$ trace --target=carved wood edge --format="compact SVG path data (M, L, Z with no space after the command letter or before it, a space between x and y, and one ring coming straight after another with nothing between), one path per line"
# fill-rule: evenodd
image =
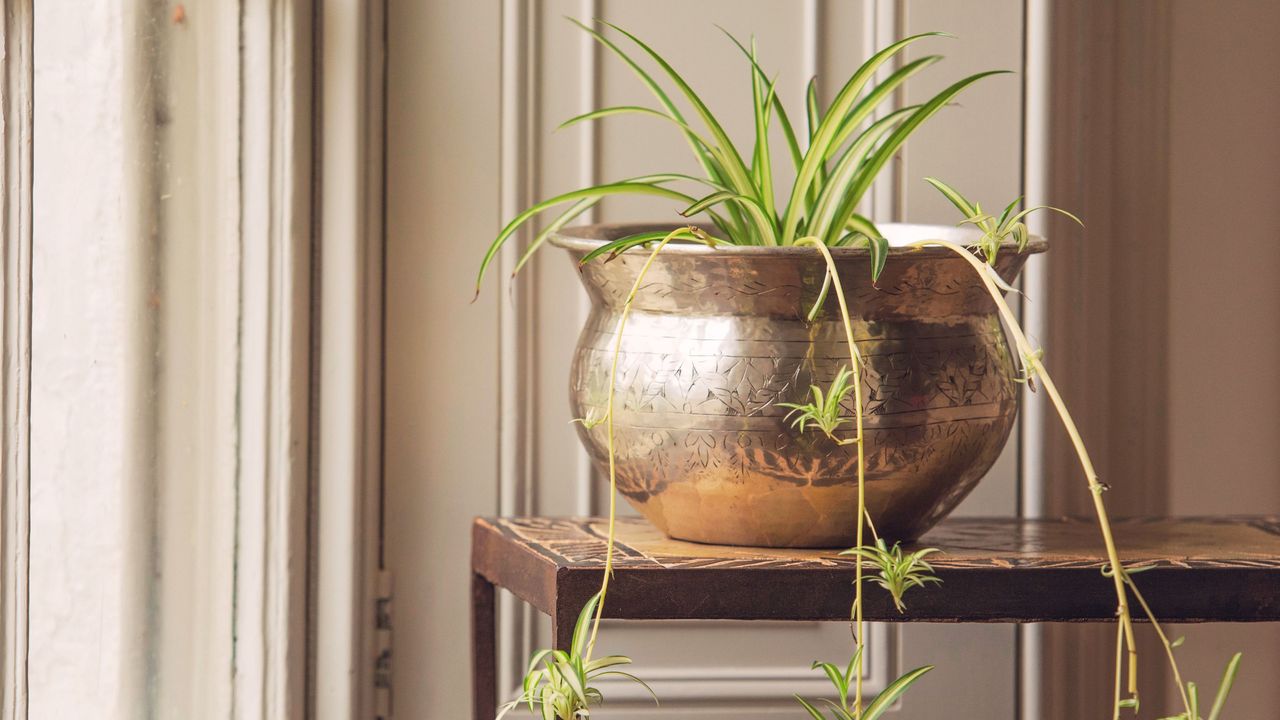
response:
M915 591L906 614L898 614L885 592L873 587L866 600L866 616L873 620L953 622L1108 621L1115 616L1111 585L1100 573L1104 560L1100 544L1092 553L1076 548L1054 554L1054 535L1092 539L1095 529L1084 520L955 519L945 522L921 542L942 548L930 558L943 585ZM716 619L847 620L854 568L851 559L838 557L835 550L779 550L699 545L670 540L641 519L618 519L614 583L605 611L608 617L640 619ZM1118 542L1140 546L1122 555L1127 563L1152 567L1139 580L1159 617L1178 622L1280 620L1280 519L1272 517L1135 519L1117 521ZM603 572L605 539L602 519L506 518L475 521L473 571L553 617L573 614L598 587ZM1164 553L1158 544L1142 550L1141 543L1190 534L1187 543L1220 553ZM1030 549L1008 547L1014 542L1030 543Z

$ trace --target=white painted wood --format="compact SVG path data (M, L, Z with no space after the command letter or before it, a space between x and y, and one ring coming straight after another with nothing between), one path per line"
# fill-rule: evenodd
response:
M537 481L534 471L535 453L534 439L542 426L533 414L539 385L534 379L537 370L534 352L534 282L509 283L506 299L498 304L499 383L498 388L498 513L505 515L529 514L535 506ZM536 106L531 80L536 65L531 61L537 40L531 19L537 8L522 0L504 0L501 6L501 66L500 89L499 201L502 217L512 217L532 202L533 113ZM514 686L519 682L529 645L528 630L533 615L505 594L499 601L499 685ZM527 229L523 229L502 249L493 272L500 282L508 282L531 238Z
M238 435L239 505L236 563L236 638L235 714L240 717L302 718L305 710L306 646L307 503L309 486L311 296L312 100L312 14L309 2L283 2L243 5L241 26L243 77L240 156L242 209Z
M382 309L383 281L382 141L384 5L347 0L324 0L319 4L320 20L320 162L317 348L316 466L312 537L316 553L312 628L315 658L308 714L318 718L372 717L374 710L374 583L380 566L382 439Z
M150 431L150 465L140 470L151 492L149 508L134 504L152 517L131 519L131 528L152 550L130 549L130 562L151 575L136 578L135 591L149 598L144 653L142 693L120 715L160 706L189 717L230 715L233 705L235 648L237 505L240 488L253 492L241 480L237 428L241 421L238 390L242 268L252 278L254 261L238 242L241 224L240 111L219 99L240 94L240 14L237 6L194 7L180 25L145 3L138 6L139 46L136 51L139 103L129 122L137 125L137 137L154 143L129 149L138 175L130 207L153 229L140 249L153 289L150 301L134 310L151 335L134 340L135 372L149 381L151 388L138 387L136 401L155 416ZM256 527L250 521L244 540L256 544ZM250 451L264 440L257 434L248 439ZM245 389L257 397L261 390L251 384ZM165 123L148 119L163 112Z
M125 350L132 335L124 313L132 251L121 190L125 165L122 154L125 77L122 57L126 33L119 7L40 4L33 7L34 36L41 38L33 47L34 142L39 151L33 168L30 441L30 598L28 660L29 715L33 717L118 717L117 706L126 693L119 659L142 659L129 653L119 618L131 601L145 607L145 596L123 595L122 496L129 489L125 460L137 416L127 415L126 388L138 386L129 382Z
M1025 33L1023 40L1023 190L1027 207L1048 203L1048 159L1050 96L1050 14L1047 0L1028 0L1024 3ZM1018 438L1021 448L1019 467L1019 515L1030 518L1042 517L1045 511L1044 474L1044 435L1049 408L1043 394L1024 391L1021 395L1022 408L1019 417ZM1044 717L1042 678L1044 646L1043 627L1038 624L1027 624L1018 627L1018 647L1019 717L1028 720ZM1028 336L1040 344L1052 344L1048 331L1047 263L1052 262L1052 254L1031 257L1023 271L1020 284L1028 300L1021 302L1021 323ZM1041 214L1032 214L1025 219L1031 234L1045 236L1047 223Z
M181 12L146 2L76 9L43 5L35 13L36 148L34 171L31 346L31 546L29 708L35 717L302 717L305 672L306 542L311 243L311 20L308 3L283 1L262 5L186 3ZM26 161L6 150L6 170Z
M4 272L0 273L3 362L0 390L3 408L3 434L0 440L0 503L0 566L3 576L0 586L0 610L4 614L0 626L0 671L4 687L0 689L0 713L5 720L25 720L28 714L27 685L30 486L30 401L32 264L32 130L33 8L28 1L5 2L0 23L0 140L4 158L0 165L0 254Z

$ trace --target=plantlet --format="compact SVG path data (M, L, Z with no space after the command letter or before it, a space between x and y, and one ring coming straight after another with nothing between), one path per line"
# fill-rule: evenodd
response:
M812 669L821 669L831 681L839 699L838 703L825 698L817 701L827 706L832 714L830 720L878 720L905 691L925 674L932 670L934 666L924 666L908 672L892 682L863 709L859 704L849 705L849 687L855 683L855 672L860 679L861 655L862 649L858 648L843 672L833 663L814 661ZM827 715L813 703L797 695L796 698L814 720L829 720Z
M983 255L988 264L994 264L999 249L1006 240L1012 237L1019 251L1024 250L1029 242L1029 233L1023 219L1031 213L1041 210L1052 211L1064 215L1083 227L1083 222L1073 214L1065 210L1047 205L1036 206L1014 213L1016 207L1023 201L1021 195L1008 204L998 218L983 212L980 204L970 201L955 189L938 179L930 177L925 179L950 201L966 218L959 224L972 224L983 231L983 236L971 246Z
M902 599L907 590L916 587L923 587L928 583L941 584L941 580L932 574L934 568L924 559L930 554L938 552L938 548L926 548L908 553L903 550L897 541L890 550L882 538L877 538L873 547L856 547L844 551L839 554L857 556L860 560L879 570L879 576L872 580L889 592L899 613L905 612L905 606Z
M807 132L802 140L776 93L776 85L759 65L754 40L748 46L729 36L746 57L752 90L753 144L750 154L742 155L706 103L663 56L631 33L607 22L600 23L626 39L630 52L595 28L572 21L625 64L653 96L658 107L620 106L599 109L567 120L561 127L626 114L655 118L670 124L683 136L704 176L660 173L583 188L549 198L521 212L500 231L483 258L477 279L477 291L488 267L503 245L526 223L556 206L568 205L531 240L516 265L517 272L550 235L609 196L635 194L655 196L674 201L684 217L706 216L720 242L738 245L789 246L810 238L827 246L863 246L871 248L873 280L882 269L889 245L872 222L855 211L876 177L912 133L972 83L1001 71L978 73L961 79L920 104L885 112L883 108L908 79L942 59L934 54L906 63L876 84L877 72L909 46L927 37L945 37L944 33L925 33L902 39L877 52L850 76L824 110L816 98L816 84L810 83L806 110ZM784 205L778 205L770 136L775 120L786 144L785 160L790 162L796 175ZM700 128L691 124L673 98L638 58L653 64L697 118ZM598 253L610 255L657 238L623 237L602 247ZM688 192L669 187L680 183Z
M779 403L782 407L793 408L785 419L790 419L795 416L792 425L802 433L812 424L839 445L846 445L858 442L856 438L839 439L835 434L841 425L848 423L851 419L841 416L841 404L853 389L849 382L853 373L846 367L842 367L825 394L819 385L810 385L813 402L807 404Z
M648 685L633 675L617 668L631 664L630 658L617 655L590 660L587 639L592 616L601 601L601 595L597 594L590 599L582 609L576 622L569 651L546 649L534 653L522 683L520 696L504 705L497 716L499 720L518 705L526 704L531 712L539 713L546 720L577 720L590 717L590 707L604 701L600 691L591 685L593 681L609 676L624 677L641 685L652 694Z

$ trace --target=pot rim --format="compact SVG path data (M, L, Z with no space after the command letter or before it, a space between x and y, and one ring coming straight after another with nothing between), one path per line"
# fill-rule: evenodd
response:
M602 223L569 227L550 234L548 239L552 245L572 251L588 252L612 240L639 232L676 229L687 225L656 222L629 222L625 223ZM943 239L963 245L971 244L981 238L982 233L975 228L945 225L906 223L882 223L877 226L890 241L912 242L928 239ZM663 254L715 256L814 257L814 251L806 247L784 246L752 246L726 245L714 247L692 242L670 244L663 250ZM943 247L911 248L890 244L889 257L919 257L924 258L955 257L952 251ZM1026 249L1019 253L1015 242L1003 241L1000 249L1016 254L1035 254L1047 251L1050 245L1043 237L1031 235ZM830 247L833 258L851 258L870 255L869 248ZM694 223L699 227L710 231L710 226Z

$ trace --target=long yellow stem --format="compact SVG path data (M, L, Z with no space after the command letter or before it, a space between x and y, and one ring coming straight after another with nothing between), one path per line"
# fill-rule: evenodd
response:
M864 481L865 477L865 458L860 361L853 337L851 321L842 285L838 276L835 263L826 245L816 238L807 237L796 241L795 246L814 246L822 255L827 265L827 270L835 290L844 328L852 366L857 454L857 506L856 547L862 547L864 539L863 530L865 520L869 520L866 510ZM854 619L858 661L856 671L854 710L855 717L861 717L863 688L862 656L865 645L863 625L862 563L860 559L855 566L855 586Z
M1198 720L1198 718L1192 718L1192 707L1173 652L1173 647L1163 629L1142 594L1138 589L1131 576L1126 576L1127 583L1145 613L1162 644L1169 662L1185 708L1189 717L1193 720Z
M670 241L687 234L696 239L701 239L694 227L682 227L673 231L661 240L654 248L641 268L623 305L616 329L608 387L606 409L608 462L610 489L606 556L604 574L589 641L584 653L584 662L590 661L596 640L612 573L615 539L616 517L616 467L614 421L615 387L623 334L631 307L644 278L658 254Z
M1037 351L1030 344L999 289L989 274L988 267L967 249L954 243L938 239L913 243L912 247L938 246L948 248L970 264L984 284L989 294L995 302L1008 331L1022 357L1028 377L1039 377L1057 412L1071 440L1089 485L1112 572L1118 603L1118 620L1122 628L1129 657L1129 692L1136 695L1137 650L1127 596L1124 585L1124 571L1119 559L1110 522L1102 497L1105 487L1100 482L1081 436L1060 394L1040 359ZM1118 714L1119 696L1118 690L1114 705Z

